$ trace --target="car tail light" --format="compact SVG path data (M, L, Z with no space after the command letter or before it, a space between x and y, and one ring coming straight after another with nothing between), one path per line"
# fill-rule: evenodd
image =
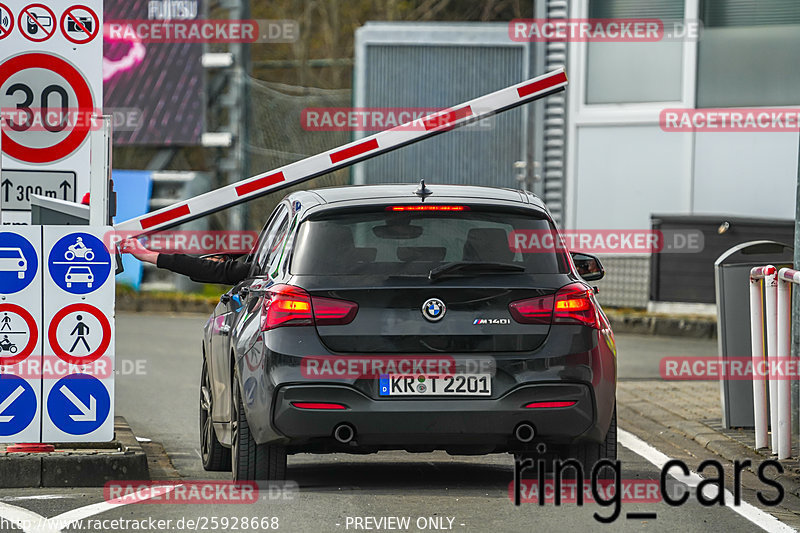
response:
M562 288L556 294L516 301L509 304L509 311L516 322L526 324L581 324L597 329L601 329L600 317L594 300L593 291L580 283L573 283Z
M343 410L348 409L346 405L335 403L309 402L291 402L292 406L302 409L325 410Z
M263 305L263 313L262 332L284 326L337 325L350 323L357 313L358 307L357 303L337 299L312 297L303 289L295 286L280 284L270 288Z
M570 407L576 404L576 401L547 401L543 402L534 402L526 404L523 408L551 408Z
M355 317L358 310L358 305L354 302L343 300L319 297L312 297L313 314L317 325L341 325L350 323Z
M553 323L566 324L582 324L596 329L600 329L600 324L592 290L580 283L576 283L565 286L556 293Z
M539 297L516 301L509 304L509 310L513 318L519 323L532 324L550 324L552 320L554 298L552 294L547 296Z

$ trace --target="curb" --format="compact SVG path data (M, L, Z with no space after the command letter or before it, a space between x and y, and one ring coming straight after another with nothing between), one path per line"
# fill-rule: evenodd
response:
M0 488L61 487L99 487L112 480L150 480L147 457L124 418L118 415L115 419L115 442L94 444L84 443L77 444L73 443L56 444L56 449L63 449L68 451L37 454L0 453Z

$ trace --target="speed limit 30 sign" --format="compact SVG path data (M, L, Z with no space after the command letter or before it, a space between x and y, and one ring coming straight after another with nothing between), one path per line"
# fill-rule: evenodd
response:
M93 116L102 114L102 0L82 0L78 4L53 0L28 1L22 0L2 0L0 11L0 110L3 119L2 138L2 175L0 183L10 181L26 190L52 188L51 179L46 183L37 183L37 172L22 173L18 171L62 171L78 177L69 196L80 198L89 188L90 152L88 139L93 127L99 127ZM20 211L20 205L2 206L2 223L30 223L30 211ZM5 174L14 171L14 180ZM28 181L19 184L20 176Z

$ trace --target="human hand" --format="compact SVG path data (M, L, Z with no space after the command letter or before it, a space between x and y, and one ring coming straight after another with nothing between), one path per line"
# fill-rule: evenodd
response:
M129 253L141 261L156 265L159 253L148 249L137 240L139 239L128 237L130 238L125 239L120 246L120 251L124 253Z

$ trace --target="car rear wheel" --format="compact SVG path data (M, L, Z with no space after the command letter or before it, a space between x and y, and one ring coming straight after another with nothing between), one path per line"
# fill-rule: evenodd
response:
M253 480L284 480L286 475L287 456L285 447L279 445L265 444L257 444L253 438L245 414L237 377L235 377L232 386L234 396L233 401L234 410L232 424L232 449L233 477L234 481Z
M558 459L563 462L570 459L576 460L582 467L584 479L589 479L592 474L592 470L597 462L601 460L617 461L617 417L615 408L612 417L610 426L603 443L589 442L583 442L548 450L546 454L531 453L527 452L515 453L515 460L519 461L529 459L533 459L533 467L525 470L525 478L532 478L539 473L536 469L538 458L545 458L546 474L552 474L554 470L554 460ZM575 469L566 467L562 472L562 478L569 479L575 477ZM613 471L609 468L603 468L597 476L602 479L613 477Z
M204 357L203 362L200 392L200 425L201 457L203 466L206 471L231 471L231 449L223 446L217 439L212 422L212 391L207 362Z

